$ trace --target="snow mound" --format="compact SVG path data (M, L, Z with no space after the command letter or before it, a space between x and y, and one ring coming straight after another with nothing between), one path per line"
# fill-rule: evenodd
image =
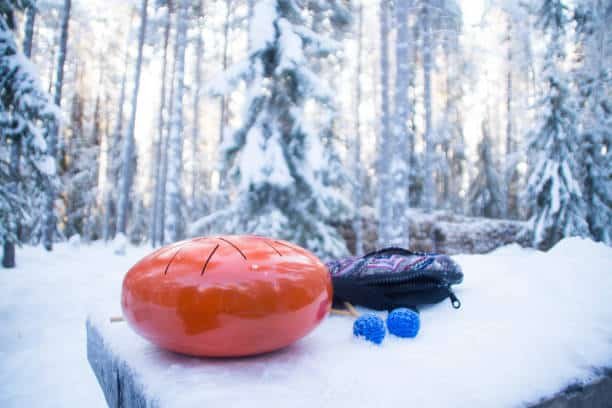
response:
M493 250L491 253L500 256L518 256L522 253L530 251L536 251L533 249L521 247L518 243L514 243L509 245L503 246Z
M127 237L123 234L122 233L118 233L114 239L112 243L112 246L114 254L119 255L125 255L128 242L128 241Z
M594 250L600 255L605 257L607 255L608 260L612 257L612 253L608 250L611 248L600 242L594 242L589 239L581 237L571 237L562 240L547 252L556 255L574 256L579 257L584 256L584 254Z
M125 323L109 323L109 317L119 315L122 278L129 268L152 249L127 246L125 256L112 256L112 247L100 243L82 244L77 252L68 244L58 244L51 254L40 248L26 247L18 249L16 270L0 274L0 362L0 406L4 408L35 406L56 407L105 407L104 397L86 360L85 321L89 310L93 326L103 335L106 352L125 363L150 400L171 407L214 406L377 407L385 406L464 407L520 406L551 396L571 384L593 381L602 367L612 367L612 308L608 305L612 288L612 249L584 239L565 239L548 253L509 246L486 255L456 255L465 273L465 282L455 289L464 306L454 311L447 301L421 310L421 329L416 339L401 339L388 334L380 347L352 337L352 318L332 316L306 338L283 350L258 357L226 360L189 358L160 350L132 332Z
M464 306L456 312L448 302L421 309L421 333L414 339L401 339L388 334L380 347L352 337L352 318L332 316L311 334L287 349L259 357L236 359L197 359L165 352L137 336L124 324L110 324L107 313L92 315L90 323L105 341L103 353L118 361L129 370L130 381L135 381L144 391L146 400L158 401L161 406L188 407L200 404L214 406L282 406L287 400L295 407L373 407L398 405L432 407L436 406L471 407L512 406L532 403L555 394L571 384L590 382L599 375L595 368L612 367L612 309L608 306L612 285L612 249L589 241L569 239L548 253L509 246L487 255L461 255L456 257L465 271L465 283L455 289Z
M81 245L81 238L80 234L73 234L68 240L68 242L72 247L77 248Z

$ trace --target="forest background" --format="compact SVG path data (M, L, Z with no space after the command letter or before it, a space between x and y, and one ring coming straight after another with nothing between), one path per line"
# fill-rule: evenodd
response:
M5 268L15 266L15 245L41 243L49 250L61 240L104 240L157 246L196 235L220 233L254 233L292 240L327 258L392 244L436 251L436 236L425 244L415 242L417 236L438 234L438 230L419 231L429 217L461 217L472 225L464 234L473 234L490 219L501 220L494 229L514 228L510 239L545 250L565 236L581 236L612 243L612 163L611 40L612 2L604 0L474 1L434 0L142 0L136 1L0 0L0 238Z

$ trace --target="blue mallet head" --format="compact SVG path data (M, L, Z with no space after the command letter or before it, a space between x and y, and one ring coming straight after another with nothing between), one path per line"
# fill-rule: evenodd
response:
M420 326L420 319L418 313L408 308L397 308L390 312L387 318L387 327L390 333L403 338L414 338L418 333Z
M380 344L384 338L386 333L384 322L381 318L374 314L364 314L356 319L353 326L353 334L358 337L363 337L367 340L376 344Z

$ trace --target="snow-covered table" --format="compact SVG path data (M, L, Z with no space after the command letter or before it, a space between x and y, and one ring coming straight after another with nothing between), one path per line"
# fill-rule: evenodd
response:
M464 306L457 312L446 302L421 310L422 328L417 339L406 340L388 336L380 347L352 338L352 319L332 316L306 338L281 351L251 358L227 359L198 359L163 351L134 334L125 323L109 323L108 315L92 314L87 323L88 358L111 407L253 407L376 407L389 406L446 407L536 406L545 407L612 407L612 371L606 368L612 366L612 248L573 238L562 242L546 254L508 246L487 255L457 256L466 276L465 281L456 291Z

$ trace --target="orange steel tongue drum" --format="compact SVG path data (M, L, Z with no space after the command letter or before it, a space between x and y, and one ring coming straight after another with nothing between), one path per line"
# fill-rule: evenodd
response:
M289 345L313 330L330 311L332 299L332 286L327 268L315 255L300 247L284 241L256 236L221 236L197 238L176 243L157 250L134 265L124 278L122 292L122 309L127 322L136 332L160 347L184 354L213 357L244 356L272 351Z

